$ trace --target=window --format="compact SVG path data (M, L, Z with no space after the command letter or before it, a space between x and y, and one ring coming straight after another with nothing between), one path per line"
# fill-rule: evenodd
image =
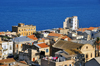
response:
M47 50L46 48L46 52L49 52L48 48Z
M30 32L30 29L29 30Z
M30 31L29 34L30 36Z
M4 49L6 49L6 46L4 46Z
M12 50L11 44L10 46L10 50Z
M21 43L21 49L23 45Z
M70 63L69 66L72 66Z
M19 31L20 33L20 30Z
M88 58L88 54L86 54L86 58Z
M91 52L91 56L92 58L92 54Z
M86 46L86 49L88 49L88 46Z
M16 48L18 48L18 44L17 43Z

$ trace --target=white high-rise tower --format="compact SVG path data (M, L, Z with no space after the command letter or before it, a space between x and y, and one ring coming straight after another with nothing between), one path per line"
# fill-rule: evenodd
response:
M73 30L77 30L79 27L79 21L77 16L72 16L74 17L67 17L65 20L65 22L63 22L63 28L69 28Z

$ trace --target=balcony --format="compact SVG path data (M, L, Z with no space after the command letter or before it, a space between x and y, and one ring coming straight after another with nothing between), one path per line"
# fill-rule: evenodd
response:
M3 51L7 51L9 49L3 49Z

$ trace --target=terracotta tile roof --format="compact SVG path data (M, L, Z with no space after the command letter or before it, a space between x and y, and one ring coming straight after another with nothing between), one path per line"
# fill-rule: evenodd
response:
M47 36L54 36L59 37L63 35L61 34L55 33L51 33Z
M42 44L37 44L39 47L44 48L45 48L50 46L46 45L46 43L40 43Z
M86 30L93 30L97 28L98 30L98 27L90 27Z
M0 35L5 34L5 32L0 32Z
M0 60L0 63L5 63L3 62L8 63L14 62L16 61L12 58L10 58L6 59Z
M81 28L76 31L79 31L84 32L84 31L88 29L89 28Z
M98 29L98 27L90 27L88 28L81 28L76 31L80 31L83 32L86 30L91 30L91 31L95 29Z
M27 64L25 61L20 61L20 63Z
M67 36L65 36L60 39L64 39L68 38L68 41L73 40Z
M59 28L59 30L62 30L62 28Z
M34 40L38 40L37 39L34 35L28 35L30 36L26 36L29 38Z

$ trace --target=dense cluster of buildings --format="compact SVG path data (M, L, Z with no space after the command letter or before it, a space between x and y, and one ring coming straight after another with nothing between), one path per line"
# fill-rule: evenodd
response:
M99 40L100 34L100 28L98 27L80 28L79 27L79 21L77 16L72 16L74 17L69 17L65 19L65 22L63 22L63 28L57 28L44 30L38 31L36 31L36 26L30 25L26 25L23 23L19 23L18 26L12 26L12 30L10 33L9 31L5 32L0 32L0 66L95 66L100 66L100 44L100 38Z

